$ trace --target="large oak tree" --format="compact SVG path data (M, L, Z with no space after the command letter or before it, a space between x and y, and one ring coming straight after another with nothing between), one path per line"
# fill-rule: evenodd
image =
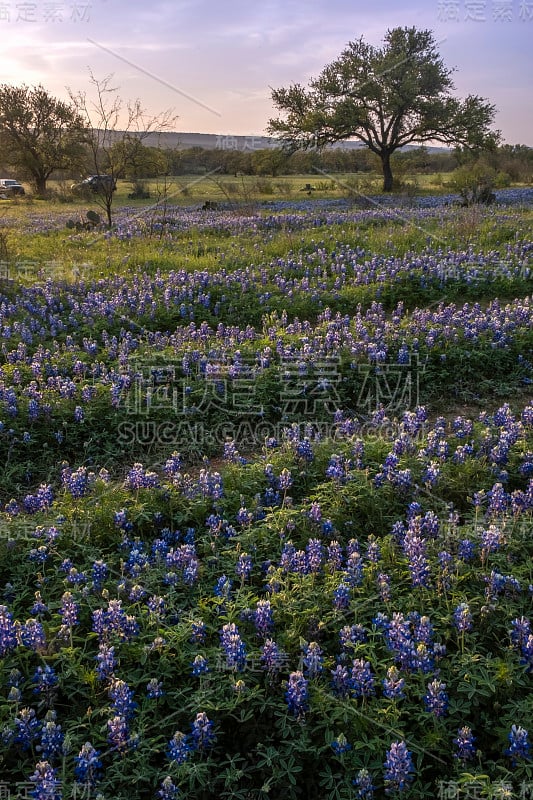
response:
M33 183L38 194L44 195L46 191L46 182L55 169L70 169L83 155L83 142L86 136L86 129L82 119L71 105L53 97L41 85L34 87L1 84L0 89L0 140L5 161L20 171L22 177L28 177Z
M375 47L361 39L349 43L338 59L324 67L318 78L311 81L307 89L299 84L271 91L273 102L283 116L269 121L268 131L278 136L289 150L322 147L326 144L348 139L359 140L381 158L384 180L383 191L392 191L393 185L391 154L405 145L438 142L475 149L489 147L498 142L499 134L490 129L496 108L480 96L469 95L463 101L452 96L453 86L450 69L446 68L438 53L432 32L411 27L388 30L382 47Z

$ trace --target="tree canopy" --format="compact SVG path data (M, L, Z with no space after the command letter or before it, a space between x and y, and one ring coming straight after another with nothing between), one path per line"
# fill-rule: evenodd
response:
M452 95L454 88L450 71L439 56L432 31L406 27L387 30L382 47L375 47L361 39L350 43L337 59L324 67L318 78L311 81L307 89L299 84L271 91L273 102L283 116L269 121L268 131L280 137L288 150L307 149L351 138L359 140L380 157L384 176L383 191L393 190L393 179L390 157L393 152L406 145L436 142L475 149L491 147L497 143L500 134L490 129L496 108L483 98L471 94L461 101Z
M53 97L41 85L33 87L2 84L0 88L0 140L6 159L25 176L30 178L39 194L45 194L47 180L54 170L71 168L84 154L83 143L86 137L86 128L83 121L73 106Z

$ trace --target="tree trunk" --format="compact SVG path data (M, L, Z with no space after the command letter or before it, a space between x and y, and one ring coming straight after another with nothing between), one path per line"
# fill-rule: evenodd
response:
M107 218L107 224L109 229L111 229L112 225L112 197L110 198L106 196L105 199L105 207Z
M46 177L39 175L35 175L35 184L36 192L39 197L45 197L46 195L47 186L46 185L47 181Z
M384 179L383 184L383 192L391 192L393 188L393 176L390 161L390 153L387 151L380 153L382 164L383 175Z

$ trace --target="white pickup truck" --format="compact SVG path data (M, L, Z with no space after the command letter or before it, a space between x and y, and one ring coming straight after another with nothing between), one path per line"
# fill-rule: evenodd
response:
M0 179L0 198L7 199L13 196L21 196L25 194L24 187L20 183L20 182L14 179Z

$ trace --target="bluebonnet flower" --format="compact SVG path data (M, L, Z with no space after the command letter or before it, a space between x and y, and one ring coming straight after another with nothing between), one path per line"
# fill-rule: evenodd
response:
M413 587L419 586L424 587L429 587L429 563L426 554L426 545L425 541L416 530L411 529L411 523L403 541L403 548L408 560L408 564Z
M374 796L374 788L371 776L368 770L363 768L364 769L359 770L352 782L355 788L357 800L373 800Z
M35 772L30 776L29 780L36 785L31 791L32 797L36 800L60 800L61 796L60 786L60 782L57 776L57 770L52 767L48 761L44 760L37 763L35 767Z
M23 645L36 652L45 648L46 646L46 637L42 624L35 619L28 619L20 630L20 638Z
M352 453L353 457L352 466L356 469L362 469L363 467L364 449L365 451L364 439L359 438L354 441L352 448Z
M301 671L291 672L289 676L285 698L288 705L289 712L298 718L302 718L308 709L308 682L303 675Z
M343 456L335 454L332 454L328 465L326 469L326 476L339 483L346 483L351 465L350 461Z
M488 493L488 501L489 499L488 510L488 514L499 514L506 510L509 502L509 496L505 491L501 483L496 483Z
M383 687L383 693L386 698L395 700L404 698L405 678L400 678L400 674L396 666L390 666L387 671L387 677L382 681Z
M259 600L253 616L254 624L258 634L263 637L266 637L268 633L272 631L273 627L273 620L270 600Z
M351 588L346 584L342 583L334 590L333 601L333 607L337 610L341 610L346 609L349 607L351 592Z
M352 587L357 587L362 583L363 575L363 560L359 552L355 551L350 551L348 555L345 568L344 579L347 584ZM342 566L342 551L336 542L334 544L338 546L338 556L334 562L331 558L328 563L332 571L340 570Z
M40 591L35 591L35 601L30 610L31 613L37 615L47 613L48 609L47 605L43 602L42 597Z
M167 775L163 780L159 789L158 788L157 797L161 800L176 800L180 792L177 786L173 782L171 777Z
M92 570L92 576L93 584L95 589L100 589L102 585L108 574L108 568L106 563L102 560L98 560L93 563Z
M374 681L374 677L372 673L371 667L369 662L362 659L354 659L351 672L351 691L355 697L369 697L375 695Z
M379 573L377 577L377 581L381 599L385 603L390 602L391 598L391 594L390 585L391 580L389 575L384 573Z
M447 685L435 679L428 684L427 688L427 692L424 698L427 711L432 713L437 717L445 716L448 705L448 697L445 690Z
M475 556L475 552L476 548L474 543L468 539L464 539L459 542L458 549L458 558L466 562L472 561Z
M341 734L334 739L333 739L331 743L331 747L336 755L341 755L351 750L352 748L351 744L347 740L344 734Z
M343 559L343 555L342 548L336 540L330 542L327 548L327 563L328 569L332 572L342 569Z
M17 646L17 641L16 630L12 615L6 606L0 604L0 657L2 658Z
M175 450L171 455L166 461L163 467L163 470L166 475L171 478L179 473L183 465L182 456Z
M99 650L96 656L97 663L97 675L100 680L105 680L112 677L116 666L114 647L102 641L99 646Z
M422 480L426 485L431 487L435 486L438 480L440 473L440 468L438 462L432 460L427 466L422 476Z
M99 757L100 753L94 748L90 742L86 742L81 748L76 759L76 763L74 772L77 783L84 784L89 790L94 788L101 775L102 763Z
M278 481L278 487L281 492L286 492L292 485L293 481L291 473L287 468L284 468L280 474Z
M58 678L53 668L46 664L44 668L39 666L36 669L33 676L32 681L35 684L34 693L44 696L47 702L49 702L58 683Z
M430 618L426 615L420 616L416 611L409 615L409 616L414 626L414 637L417 643L421 642L429 646L432 644L434 631Z
M206 629L206 624L202 621L197 622L193 622L191 625L192 632L191 634L190 641L194 643L199 643L204 642L207 634Z
M244 580L250 576L252 569L252 558L246 553L240 553L235 569L236 575L240 577Z
M505 750L505 754L511 758L511 764L514 768L518 763L518 759L530 760L530 745L528 732L525 728L516 725L512 725L511 730L508 736L509 742L509 747Z
M159 697L163 697L164 694L162 681L158 681L157 678L151 678L146 685L146 696L150 698L150 700L155 700Z
M531 633L531 625L529 619L523 616L515 619L511 622L512 630L510 634L511 641L514 647L521 649L527 641Z
M322 542L317 539L309 539L306 548L307 564L310 572L316 574L320 572L322 566L322 562L324 554L324 548Z
M244 527L250 524L253 520L253 514L246 509L246 507L242 506L237 513L236 517L236 521L240 526Z
M323 670L323 654L321 649L317 642L311 642L304 646L304 652L303 663L307 671L308 678L314 678Z
M137 490L143 488L157 488L160 484L158 475L151 471L146 471L141 463L135 463L128 473L125 480L125 488L132 490Z
M388 648L397 654L402 666L408 666L413 649L413 645L409 623L404 619L403 614L394 611L391 621L383 614L378 620L376 617L376 622L384 632L386 643Z
M496 552L500 547L502 539L501 538L502 535L500 529L494 525L490 525L488 529L482 531L481 536L481 545L482 551L481 555L482 561L485 561L488 554L492 552Z
M454 757L464 762L472 759L475 755L475 738L470 727L464 726L458 730L457 737L452 741L456 747L456 752L454 752Z
M127 532L133 529L132 523L128 521L127 516L127 509L122 509L114 513L114 524L118 527Z
M51 485L47 484L41 484L38 491L35 495L25 495L23 502L24 510L29 514L33 514L38 512L47 510L53 504L53 491Z
M385 770L384 774L385 790L386 794L392 794L396 792L401 792L409 786L413 779L414 775L414 769L411 754L404 741L397 741L392 743L384 763Z
M356 624L351 626L343 626L339 632L339 639L342 650L348 650L354 647L359 643L367 641L367 635L364 627L360 624Z
M261 655L260 659L267 672L272 675L280 671L284 661L286 660L286 655L279 648L275 641L271 639L267 639L264 644L261 650Z
M453 617L455 626L459 632L469 632L472 628L472 616L468 604L463 602L456 607Z
M134 712L137 707L137 703L133 699L134 692L124 680L113 678L110 684L108 691L109 697L113 700L112 711L126 720L133 716Z
M208 660L201 655L196 655L192 664L192 675L197 676L204 674L209 672Z
M63 753L63 749L64 735L59 724L55 724L55 712L48 712L52 714L52 718L46 719L41 728L40 735L40 750L46 760L52 761Z
M209 720L205 712L199 712L191 726L191 734L194 745L198 750L205 750L212 746L216 738L214 731L214 727L213 722Z
M62 617L62 622L64 626L70 628L78 623L78 616L79 608L77 604L74 600L71 592L67 591L62 595L60 613Z
M225 607L225 601L230 599L233 582L226 575L222 575L217 581L214 588L214 592L215 596L222 598L223 602L222 607Z
M348 670L343 664L337 664L336 669L331 671L332 679L332 686L336 695L340 697L347 697L350 691L352 684L350 672Z
M143 598L146 594L146 590L142 586L138 584L134 584L130 589L128 594L128 598L133 602L137 602Z
M367 547L367 557L370 562L376 564L378 563L381 557L381 553L379 545L375 538L372 534L368 536Z
M167 753L168 757L171 761L175 761L179 765L185 763L187 760L191 751L191 746L187 736L180 731L176 731L168 746Z
M114 750L115 749L121 753L125 753L132 743L129 732L128 723L124 716L120 715L115 715L113 718L107 721L108 737L108 742Z
M84 572L79 572L75 567L71 567L67 575L66 580L70 583L76 585L86 582L86 576Z
M239 634L237 627L234 623L226 623L220 632L221 645L225 653L228 668L232 669L234 668L240 671L244 669L246 661L246 647Z
M42 545L37 548L32 548L29 552L28 556L29 560L37 564L44 564L48 558L49 554L48 548L44 545Z
M91 486L95 482L95 477L94 473L88 471L86 467L82 466L73 472L67 464L62 470L61 474L63 486L66 488L73 498L80 498L84 496L88 493Z
M14 742L21 745L22 749L25 751L29 749L39 734L41 728L41 724L37 717L34 709L30 708L22 708L15 719L15 731Z
M308 513L309 518L316 523L320 523L322 518L322 514L320 506L318 502L313 502Z
M93 613L93 629L99 636L100 640L106 640L112 635L116 635L122 640L129 641L137 635L139 630L138 624L133 616L127 614L122 608L122 601L119 599L113 599L108 602L108 608L105 612L101 609L96 609Z

